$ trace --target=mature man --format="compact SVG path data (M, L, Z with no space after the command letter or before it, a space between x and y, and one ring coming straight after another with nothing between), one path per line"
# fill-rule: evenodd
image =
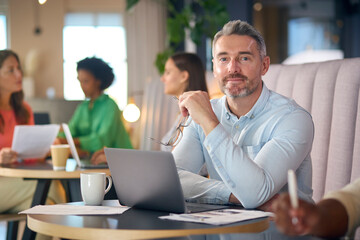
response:
M262 209L269 210L266 206L271 205L268 201L278 193L287 190L287 169L295 169L298 183L298 196L308 201L312 201L311 179L312 175L310 154L314 131L311 115L291 100L269 90L262 80L262 76L267 72L270 62L262 36L250 25L239 20L229 22L215 36L213 42L213 72L225 97L209 101L208 94L200 91L192 92L187 92L180 96L179 106L184 116L189 114L193 121L190 126L183 128L183 138L173 151L185 196L188 200L204 203L226 204L231 203L240 203L246 208L256 208L263 204ZM209 174L209 179L197 174L205 163Z

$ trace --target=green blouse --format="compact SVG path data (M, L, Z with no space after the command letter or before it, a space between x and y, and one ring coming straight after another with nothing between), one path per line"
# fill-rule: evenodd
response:
M73 137L74 138L79 138L81 149L88 151L92 153L104 147L123 148L132 149L132 144L121 119L121 112L115 102L106 94L101 94L93 103L92 109L90 106L90 101L86 100L77 107L74 114L68 124Z

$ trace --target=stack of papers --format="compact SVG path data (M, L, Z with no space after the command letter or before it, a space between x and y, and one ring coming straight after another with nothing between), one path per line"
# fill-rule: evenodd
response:
M274 216L274 214L270 212L257 211L253 210L228 209L227 209L220 210L216 210L197 213L185 214L171 214L167 216L162 216L158 218L163 219L191 222L210 224L215 225L221 225L233 223L248 220L266 217Z

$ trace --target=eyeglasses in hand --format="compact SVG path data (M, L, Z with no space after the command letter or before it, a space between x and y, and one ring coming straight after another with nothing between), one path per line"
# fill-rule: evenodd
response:
M191 122L191 117L189 121L189 115L185 116L187 117L182 118L174 133L169 140L170 141L165 142L161 142L151 137L148 138L162 145L166 146L170 146L175 147L179 143L183 136L183 128L189 126Z

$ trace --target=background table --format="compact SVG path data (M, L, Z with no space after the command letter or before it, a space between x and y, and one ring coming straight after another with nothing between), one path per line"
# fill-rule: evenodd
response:
M80 186L79 182L80 174L84 172L103 172L110 175L109 169L79 169L76 164L75 160L69 159L67 162L66 171L54 171L50 162L18 163L10 165L6 165L0 166L0 176L7 177L14 177L23 178L26 180L37 180L37 184L33 199L31 206L41 205L45 204L51 181L54 180L62 180L65 185L67 196L68 201L81 201L81 195ZM35 239L36 233L31 231L27 226L24 232L23 239Z
M94 216L72 216L50 215L28 215L27 219L28 227L34 231L52 236L71 239L137 239L160 238L164 238L204 234L233 233L256 233L261 232L267 229L269 225L269 218L264 218L220 226L216 226L207 224L194 223L159 219L158 217L166 215L169 213L155 211L136 209L131 208L122 214L116 215ZM81 205L82 203L72 203Z

